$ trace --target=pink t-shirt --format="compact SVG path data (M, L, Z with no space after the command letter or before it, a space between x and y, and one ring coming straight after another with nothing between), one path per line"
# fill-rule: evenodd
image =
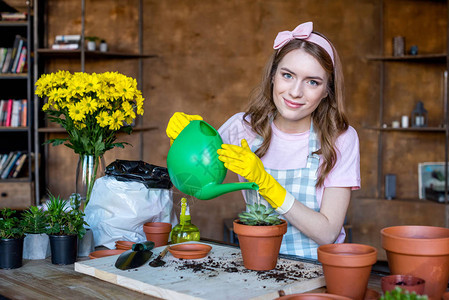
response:
M360 173L360 165L359 142L358 135L354 128L349 127L347 131L341 134L336 140L337 156L337 160L335 165L324 181L324 185L316 190L317 201L320 207L325 187L350 187L352 190L359 189L361 184ZM295 134L284 133L275 126L274 122L272 122L272 130L273 134L270 146L267 152L261 159L266 168L282 170L291 169L305 168L308 152L308 147L309 131ZM246 139L250 147L257 136L248 124L243 121L243 112L234 115L223 124L218 131L222 138L224 143L238 145L240 145L242 139ZM245 180L239 176L239 181ZM339 237L336 242L342 242ZM321 159L320 164L324 161Z

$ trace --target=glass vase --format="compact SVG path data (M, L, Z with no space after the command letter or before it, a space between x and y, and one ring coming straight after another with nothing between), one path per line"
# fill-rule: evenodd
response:
M92 155L84 155L80 154L77 166L76 175L76 182L75 193L79 195L80 207L83 211L88 202L89 202L93 187L96 179L104 175L105 168L104 159L103 157L99 157Z

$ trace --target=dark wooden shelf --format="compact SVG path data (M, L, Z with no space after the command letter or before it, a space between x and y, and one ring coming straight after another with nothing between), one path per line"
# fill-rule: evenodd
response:
M0 74L0 79L28 79L28 74L26 73L4 73Z
M433 54L423 54L413 55L395 56L375 55L371 55L367 56L368 61L369 60L378 61L393 61L422 62L445 62L447 57L447 53L437 53Z
M21 177L19 178L14 178L0 179L0 183L15 182L30 182L32 181L31 178L27 177Z
M24 27L28 26L28 21L26 20L22 21L0 21L0 27L13 27L24 26Z
M388 202L403 202L420 204L425 205L431 205L446 204L443 202L439 202L425 199L413 198L400 198L388 199L384 198L366 197L359 197L358 199L383 201Z
M110 51L106 52L96 51L84 51L86 59L93 58L126 58L130 59L135 58L133 59L144 58L152 58L157 56L155 55L132 53L114 52ZM81 55L81 50L58 50L45 48L41 48L36 51L39 55L48 57L75 58L79 58Z
M38 132L45 133L66 133L66 131L64 128L60 127L42 127L38 129ZM133 127L133 132L146 131L154 130L158 128L157 126L147 125L149 126L139 126Z
M27 132L29 128L27 127L21 127L23 126L17 127L12 127L0 126L0 132L8 132L8 131L12 132L16 132L20 131L23 132Z
M365 128L373 130L384 131L389 131L408 132L439 132L443 133L446 132L446 128L442 127L411 127L405 128L381 127L365 127Z

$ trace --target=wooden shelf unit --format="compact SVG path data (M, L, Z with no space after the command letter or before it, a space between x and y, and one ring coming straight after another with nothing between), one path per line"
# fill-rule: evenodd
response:
M47 15L45 17L47 1L43 0L34 0L34 14L36 15L35 24L34 38L35 57L34 61L35 79L37 80L41 74L45 73L46 63L53 62L64 64L67 60L80 62L78 72L85 72L87 65L109 60L131 60L138 64L138 73L135 77L138 83L138 88L142 91L143 73L143 60L156 57L156 55L147 54L143 53L142 33L143 29L143 0L136 0L139 12L137 29L138 35L138 44L135 52L125 52L109 50L105 52L99 51L88 51L85 47L86 0L71 0L79 3L81 8L80 13L81 20L80 43L80 49L74 50L61 50L51 49L46 39L39 39L40 35L47 37ZM45 191L44 187L48 179L46 164L49 154L49 145L42 146L43 141L50 135L59 134L64 134L65 130L61 128L49 126L42 121L43 117L38 97L35 96L34 108L35 118L34 134L35 142L34 147L37 154L42 153L41 166L35 165L35 172L36 182L35 191L37 199L41 199ZM136 120L136 126L133 131L138 132L139 142L138 152L140 159L143 159L143 132L156 129L156 126L143 124L143 119L139 116ZM103 26L108 26L106 21ZM73 172L75 174L76 163Z
M0 208L8 207L14 209L23 210L35 204L34 183L34 177L32 171L32 159L34 150L33 137L33 116L32 112L33 102L32 90L33 80L33 66L31 63L31 53L33 48L32 37L33 17L31 4L27 2L28 15L27 20L19 21L0 21L0 47L12 48L16 34L26 39L27 50L26 61L27 66L23 73L0 73L0 99L6 100L10 99L14 99L18 100L23 99L27 99L26 110L27 126L13 127L0 126L0 154L6 154L12 151L20 151L27 154L28 156L17 178L6 178L0 179Z
M366 64L377 64L379 68L379 82L374 84L379 94L378 111L376 124L365 124L363 128L374 131L377 139L377 157L372 157L376 162L372 171L377 177L377 183L372 189L372 195L359 196L351 201L349 212L349 221L353 228L353 242L374 245L378 250L378 260L386 260L385 252L381 246L380 230L385 227L401 225L423 225L449 227L448 185L446 180L445 189L445 203L439 203L435 201L419 199L418 177L418 164L424 162L444 162L446 179L448 175L449 131L448 77L443 75L449 68L448 50L449 36L448 13L449 1L434 0L430 1L404 0L393 1L381 0L379 18L380 54L366 56ZM411 114L417 102L422 100L428 112L428 127L392 128L392 121L400 121L401 115L408 115L411 127ZM392 173L397 175L396 196L393 200L385 200L385 176ZM387 53L393 53L393 36L405 36L406 46L404 56L394 56ZM408 54L408 48L415 43L420 47L417 55ZM419 31L412 25L422 23L426 20L426 30ZM446 22L445 28L441 28L441 22Z

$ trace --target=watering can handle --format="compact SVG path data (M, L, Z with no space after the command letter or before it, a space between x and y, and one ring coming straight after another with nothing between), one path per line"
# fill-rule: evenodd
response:
M148 251L154 248L154 242L150 241L145 241L147 242L133 244L132 246L132 250L135 251Z

